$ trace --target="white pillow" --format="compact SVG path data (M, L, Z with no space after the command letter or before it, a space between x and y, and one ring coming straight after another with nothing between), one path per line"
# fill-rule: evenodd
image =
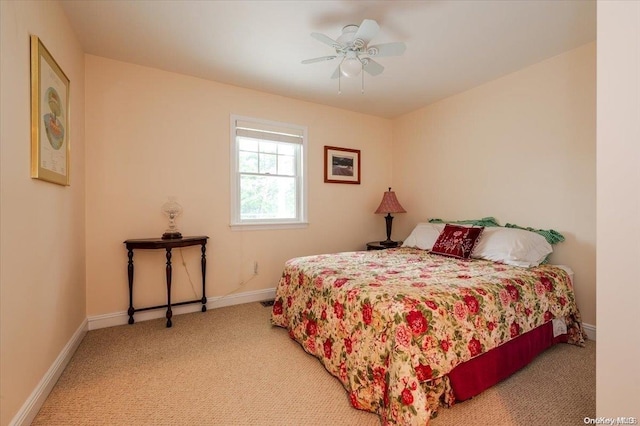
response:
M552 247L542 235L529 231L515 228L493 227L485 227L481 236L471 255L472 258L480 258L510 265L525 267L538 266L548 255L552 253Z
M441 232L445 227L445 223L418 223L410 234L405 240L402 247L411 247L426 250L431 250L434 244Z

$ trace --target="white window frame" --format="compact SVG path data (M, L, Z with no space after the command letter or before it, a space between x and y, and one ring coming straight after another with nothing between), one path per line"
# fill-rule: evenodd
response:
M283 229L308 227L307 216L307 127L285 123L232 114L230 118L230 218L231 230ZM283 141L288 142L291 136L284 136L284 140L278 139L280 133L295 135L301 139L297 156L296 191L297 212L295 219L262 219L242 220L240 216L240 195L239 148L237 141L238 134L243 132L255 135L262 135L265 140Z

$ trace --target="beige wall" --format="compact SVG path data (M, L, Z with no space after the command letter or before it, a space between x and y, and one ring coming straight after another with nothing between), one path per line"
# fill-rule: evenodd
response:
M159 237L168 225L159 209L169 195L175 195L185 211L177 220L183 235L208 235L211 239L207 247L207 295L213 297L276 287L286 259L307 254L363 249L366 241L384 238L384 219L373 213L391 179L391 121L190 77L88 55L86 59L86 80L87 192L87 311L89 316L126 311L128 304L125 238ZM305 229L269 231L231 231L229 206L230 114L236 114L308 126L309 227ZM162 252L136 251L134 304L139 307L160 304L165 300L164 275L164 256ZM323 182L323 145L361 149L362 185L330 184ZM200 298L199 248L185 248L183 252L187 268L182 266L179 252L174 251L173 300ZM259 274L244 285L239 285L251 277L253 260L259 263ZM189 271L197 291L191 288L185 269Z
M598 332L597 359L597 416L614 417L625 416L640 419L640 407L638 403L640 396L640 331L637 326L640 290L637 265L640 258L640 62L640 2L599 1L597 11L598 28L597 91L598 100L597 115L597 197L597 278L598 282L597 297Z
M0 425L7 425L16 414L86 318L85 293L84 96L84 55L57 2L34 2L0 1L1 29L1 51L0 198ZM71 187L65 187L30 178L30 77L29 34L37 34L72 82L70 95L71 109Z
M448 219L463 219L495 216L501 224L512 223L524 226L557 230L566 237L566 241L556 246L551 262L569 265L575 271L576 297L585 323L596 325L595 308L595 72L596 45L591 43L403 116L394 121L393 180L398 196L408 213L398 221L398 231L405 237L417 222L433 217Z

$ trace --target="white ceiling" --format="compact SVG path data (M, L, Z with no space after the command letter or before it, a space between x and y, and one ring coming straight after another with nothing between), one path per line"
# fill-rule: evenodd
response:
M216 1L168 0L102 1L64 0L62 5L86 53L350 110L390 118L406 113L594 40L596 36L596 0L469 0L387 1ZM361 78L341 79L342 93L338 95L338 80L330 78L338 64L338 60L302 65L302 60L336 53L330 47L310 37L310 32L320 32L336 40L346 24L359 24L364 18L376 20L382 29L370 44L401 41L408 47L403 56L376 59L386 70L375 78L365 74L365 94L360 93Z

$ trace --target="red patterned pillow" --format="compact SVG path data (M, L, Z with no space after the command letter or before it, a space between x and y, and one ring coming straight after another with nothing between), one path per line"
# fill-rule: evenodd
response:
M469 227L447 224L434 244L432 250L433 253L464 259L468 259L479 238L485 227Z

